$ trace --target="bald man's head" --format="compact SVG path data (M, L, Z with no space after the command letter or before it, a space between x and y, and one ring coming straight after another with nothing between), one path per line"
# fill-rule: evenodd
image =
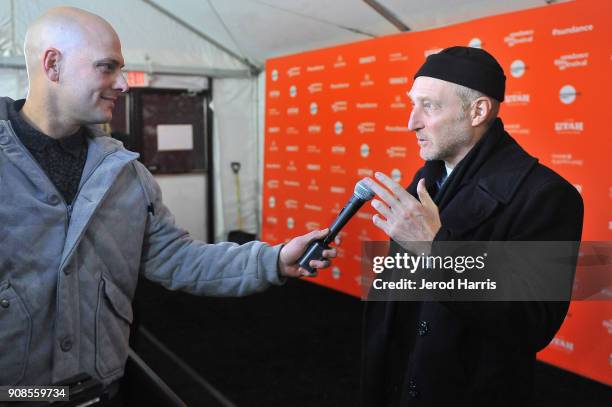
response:
M103 18L81 9L69 7L58 7L49 10L31 24L27 31L24 46L30 89L28 99L45 105L53 114L79 124L85 124L106 122L112 118L112 109L118 94L127 90L127 84L120 69L124 64L119 38L112 26Z

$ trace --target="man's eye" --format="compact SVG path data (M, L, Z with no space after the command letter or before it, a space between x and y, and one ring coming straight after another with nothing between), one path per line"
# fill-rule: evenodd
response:
M114 66L111 64L105 63L97 65L105 72L111 72L114 70Z

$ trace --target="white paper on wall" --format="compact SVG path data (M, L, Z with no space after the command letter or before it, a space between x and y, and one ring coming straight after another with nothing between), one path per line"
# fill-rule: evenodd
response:
M166 125L157 125L157 141L158 151L192 150L193 150L193 126L188 124L174 125Z

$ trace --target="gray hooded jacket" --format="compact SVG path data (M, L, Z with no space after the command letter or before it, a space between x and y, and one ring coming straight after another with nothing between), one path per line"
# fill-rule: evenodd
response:
M271 284L280 284L277 265L280 246L271 247L261 242L251 242L241 246L232 243L208 244L191 239L188 233L176 226L172 215L162 203L160 189L152 176L137 159L138 154L125 150L120 144L92 126L91 131L95 136L88 139L88 154L77 194L72 205L67 206L61 195L15 134L7 117L8 98L0 98L0 385L50 384L85 371L107 384L122 376L128 350L129 327L132 321L132 300L139 273L171 290L180 290L199 295L239 296L263 290Z

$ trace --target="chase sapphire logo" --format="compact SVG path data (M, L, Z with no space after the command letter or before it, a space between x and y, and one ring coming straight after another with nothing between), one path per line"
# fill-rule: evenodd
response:
M339 121L336 121L334 125L334 130L335 134L339 135L340 134L343 132L343 123Z
M570 104L574 102L576 98L577 94L577 92L575 88L571 85L565 85L560 89L559 96L561 102L565 104Z
M318 111L318 106L316 102L312 102L310 105L310 114L312 115L316 115Z
M364 158L368 157L370 153L370 148L368 144L362 144L360 147L360 155Z

